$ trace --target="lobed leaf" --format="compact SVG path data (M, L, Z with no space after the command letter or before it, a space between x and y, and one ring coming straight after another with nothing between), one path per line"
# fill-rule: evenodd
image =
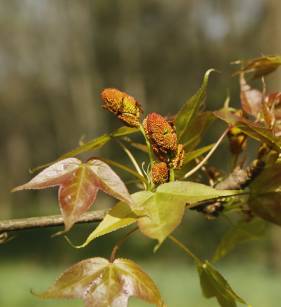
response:
M64 219L65 227L65 231L68 231L84 212L85 212L91 207L95 200L98 190L101 190L110 195L122 201L129 203L131 202L131 198L124 183L114 171L105 163L99 160L91 160L86 163L83 163L79 160L75 158L68 158L52 165L44 170L27 183L12 190L17 191L27 189L42 189L50 187L59 186L59 190L58 194L60 209Z
M118 202L109 212L95 229L88 237L85 242L81 245L75 247L80 248L84 247L97 238L117 230L128 226L136 222L138 217L132 210L129 205L123 202ZM132 204L138 204L139 206L153 194L147 191L141 191L131 195L132 199Z
M203 294L206 298L211 298L215 297L221 307L236 307L238 302L243 304L247 304L241 297L236 294L229 284L224 278L207 260L203 262L197 262L197 268L200 280L200 283Z
M205 73L202 84L198 91L190 98L188 99L176 115L175 124L178 137L179 143L184 143L183 140L184 135L189 131L191 126L196 120L196 118L202 108L206 98L207 88L210 73L214 71L214 69L210 69Z
M255 240L260 238L264 233L266 228L266 224L262 219L255 218L250 221L241 221L232 227L229 231L225 233L216 250L213 257L213 261L217 261L222 258L235 248L238 245L251 240Z
M138 220L138 225L141 231L148 237L158 240L158 247L174 230L181 222L186 206L190 207L200 201L212 199L219 197L236 195L239 191L217 190L205 185L193 182L177 181L161 184L156 190L156 192L138 207L138 205L134 202L135 210L137 209L138 215L142 215Z
M72 266L62 274L52 287L45 292L36 296L44 299L63 298L78 298L83 300L86 307L124 307L128 306L128 301L131 296L137 297L149 303L155 304L157 306L164 306L161 296L158 289L150 277L146 273L142 271L140 267L131 260L118 258L112 264L106 259L98 257L84 260Z
M158 240L158 244L156 248L158 248L167 237L180 223L182 219L185 209L185 201L179 199L170 194L164 195L157 192L143 204L143 212L144 216L138 219L138 226L142 233L150 238Z

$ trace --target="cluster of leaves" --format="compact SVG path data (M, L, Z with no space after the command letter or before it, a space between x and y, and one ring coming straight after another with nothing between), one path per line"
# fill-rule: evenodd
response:
M98 189L119 200L81 245L75 247L83 248L97 238L133 224L144 235L157 241L155 252L166 239L170 239L192 257L197 267L203 294L207 298L215 297L220 305L224 307L235 306L239 303L246 304L244 300L237 295L218 271L206 260L202 260L190 252L188 248L171 235L177 226L181 223L184 213L189 210L196 210L209 219L233 212L238 212L239 221L225 235L214 254L213 261L217 261L235 247L236 244L257 238L265 231L265 220L281 225L281 205L280 200L281 178L281 163L279 156L281 149L280 133L281 129L281 92L267 93L265 87L264 76L278 68L281 63L281 56L259 58L246 62L240 62L241 68L238 72L240 78L241 98L241 109L230 108L227 102L222 109L215 112L209 112L204 110L209 76L213 70L208 70L198 91L186 101L174 118L168 119L156 113L150 113L141 121L143 111L139 102L133 97L116 89L105 89L101 94L104 108L112 113L127 125L108 135L105 135L90 141L62 156L54 163L44 165L45 169L27 183L14 189L16 191L26 189L42 189L59 185L59 204L65 225L63 233L67 232L94 203ZM39 296L45 298L82 298L87 306L127 306L129 297L136 296L159 307L165 305L156 286L147 274L131 260L116 258L116 251L125 240L121 240L115 247L109 260L101 258L86 259L72 266L57 280L53 286ZM104 145L113 138L119 138L119 142L131 161L135 168L102 158L92 158L85 162L78 160L75 156L82 153L92 151ZM208 160L225 136L228 135L230 146L230 157L233 156L233 170L226 176L208 164ZM227 123L227 129L216 143L202 147L198 147L210 123L219 118ZM109 165L125 170L137 179L137 188L142 184L143 189L130 195L122 180ZM138 148L147 154L147 169L141 168L130 149L122 143L124 135L132 148ZM256 140L260 145L256 158L249 165L245 165L248 137ZM244 76L249 73L261 80L262 90L252 88L247 82ZM128 136L135 133L141 133L145 139L143 144L132 141ZM209 181L209 185L198 182L197 171L204 175ZM193 181L187 181L192 175Z

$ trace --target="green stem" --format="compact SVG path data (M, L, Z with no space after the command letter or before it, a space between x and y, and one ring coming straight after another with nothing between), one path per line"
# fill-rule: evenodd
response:
M131 152L123 143L118 140L116 140L117 142L121 147L127 155L134 166L136 170L139 174L139 175L143 176L142 172L135 158Z
M152 166L154 160L153 157L153 153L151 148L151 144L150 144L149 140L148 140L143 127L141 124L139 128L145 139L148 151L149 158L151 166Z
M188 255L192 258L195 262L200 263L202 262L200 258L199 258L190 251L186 245L185 245L177 239L172 235L171 236L170 234L169 239L172 241Z
M117 251L118 251L123 244L124 244L131 234L135 232L138 228L139 227L136 227L134 228L130 231L116 243L112 250L112 252L110 258L110 262L113 263L116 258Z
M185 174L183 178L185 179L189 177L199 170L208 160L213 154L218 147L220 145L224 138L227 134L230 128L228 127L223 133L221 136L210 151L209 152L198 165L191 170L187 173Z
M175 173L173 168L170 168L169 176L169 180L170 182L175 181Z

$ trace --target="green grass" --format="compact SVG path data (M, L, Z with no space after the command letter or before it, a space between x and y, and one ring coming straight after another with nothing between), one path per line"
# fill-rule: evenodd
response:
M51 306L62 307L83 306L82 302L78 301L55 301L41 300L37 298L30 293L31 289L38 292L45 290L65 268L59 267L50 268L30 263L16 263L2 262L0 265L0 307L44 307ZM145 262L141 264L144 270L150 274L160 288L161 293L169 307L214 307L218 305L214 299L210 300L204 299L201 295L198 279L195 269L187 264L178 262L176 264L160 262ZM235 290L250 304L254 307L281 307L281 276L273 274L257 266L250 265L248 263L234 265L221 267L220 271L230 283ZM151 306L133 298L128 306L132 307Z

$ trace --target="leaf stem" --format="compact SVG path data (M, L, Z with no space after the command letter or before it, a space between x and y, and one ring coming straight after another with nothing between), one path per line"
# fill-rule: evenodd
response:
M127 155L131 161L139 175L143 177L143 174L136 160L131 152L123 143L118 140L117 141L119 145L120 145Z
M188 255L196 262L197 262L201 263L202 262L200 258L199 258L190 251L188 247L181 242L172 235L171 236L170 234L169 239L172 241Z
M147 147L148 151L149 158L151 166L152 166L154 159L153 160L153 155L150 142L148 141L150 140L148 140L143 127L141 124L139 128L144 137Z
M171 167L169 171L169 181L171 182L175 180L175 173L173 168Z
M214 146L200 163L195 167L191 170L185 174L183 178L185 179L189 177L199 170L208 160L212 155L221 143L224 138L228 132L229 130L229 126L223 133L215 144Z
M113 248L111 253L110 260L108 260L112 263L113 263L116 257L116 255L121 246L125 243L131 234L135 232L138 228L139 227L136 227L131 230L123 237L118 241L117 242Z

